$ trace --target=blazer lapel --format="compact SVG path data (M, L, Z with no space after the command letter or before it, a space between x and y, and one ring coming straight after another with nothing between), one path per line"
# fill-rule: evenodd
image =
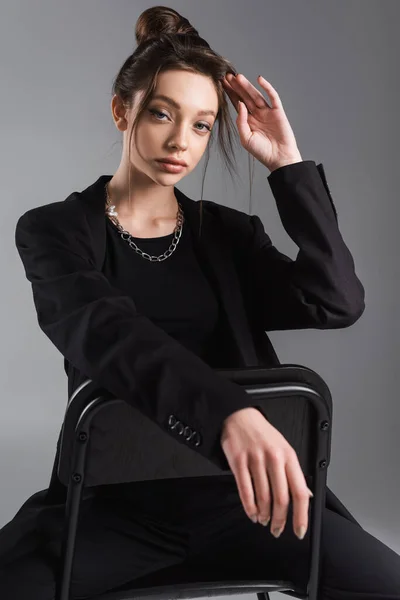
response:
M239 279L233 264L227 252L217 215L210 211L205 203L203 206L202 233L199 239L200 213L200 202L193 201L178 189L174 187L175 196L182 205L184 212L186 225L190 226L195 252L218 296L225 314L232 337L237 347L237 355L242 367L260 366L251 333L250 327L240 291ZM93 238L94 250L97 268L101 269L104 262L106 242L106 224L104 211L105 203L105 183L111 179L113 175L101 175L98 180L81 192L79 200L83 204Z

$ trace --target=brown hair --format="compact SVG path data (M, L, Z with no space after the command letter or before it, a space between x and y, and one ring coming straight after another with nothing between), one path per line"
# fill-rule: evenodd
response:
M156 80L158 73L173 69L180 69L208 76L213 81L218 97L218 110L216 120L218 124L218 143L232 177L232 170L237 168L233 148L233 135L237 143L239 136L229 112L228 98L220 80L229 72L237 74L236 70L229 61L212 50L207 42L199 36L198 32L187 19L171 8L163 6L154 6L145 10L139 17L136 24L135 33L138 47L124 62L113 83L112 92L120 97L128 110L132 107L134 98L138 92L145 92L139 104L131 129L128 146L129 157L133 129L149 103L156 86ZM203 175L202 196L206 169L209 159L209 144L206 146L206 163ZM213 140L213 131L210 136L211 144Z

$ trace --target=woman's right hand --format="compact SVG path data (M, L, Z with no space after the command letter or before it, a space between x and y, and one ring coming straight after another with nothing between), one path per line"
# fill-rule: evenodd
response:
M270 482L273 493L273 513L271 521L271 531L277 538L286 526L288 507L290 499L289 491L293 502L293 528L296 535L302 540L300 528L304 528L304 535L308 527L308 517L309 501L312 494L308 487L295 450L278 430L271 425L258 409L250 407L235 412L225 419L221 437L221 445L237 484L239 495L245 511L249 518L256 516L260 523L267 525L271 514L271 499ZM278 535L274 534L275 529L280 529Z

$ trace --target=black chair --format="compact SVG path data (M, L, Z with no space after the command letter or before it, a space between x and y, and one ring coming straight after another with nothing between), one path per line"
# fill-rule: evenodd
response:
M319 375L306 367L294 364L286 364L271 368L221 369L218 373L243 387L255 400L254 404L259 406L272 424L281 432L296 451L303 472L314 497L311 501L309 571L304 579L308 585L302 589L292 581L270 580L251 581L240 579L237 573L228 580L216 580L213 575L176 565L142 577L100 596L96 596L96 600L128 600L147 597L162 599L229 595L256 592L259 600L269 600L269 592L280 591L297 598L317 600L319 584L320 544L322 529L322 512L325 502L327 471L330 460L332 409L332 401L329 388ZM83 490L91 486L149 479L149 471L154 473L152 479L165 477L165 456L175 455L169 476L191 476L230 473L222 470L199 454L167 434L163 437L158 426L137 410L88 379L77 388L69 400L62 429L57 473L61 483L68 487L57 596L57 600L69 600L71 575L73 566L75 542ZM141 461L136 460L143 437L155 435L162 466L146 462L145 470ZM171 427L177 427L180 422L173 419Z

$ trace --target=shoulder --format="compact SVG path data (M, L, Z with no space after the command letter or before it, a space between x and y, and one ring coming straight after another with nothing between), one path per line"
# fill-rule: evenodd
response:
M256 215L250 215L243 211L207 200L203 200L204 210L213 215L219 220L221 228L226 232L228 240L232 241L236 245L241 245L241 243L248 243L253 239L260 236L264 236L265 232L263 224L260 218ZM201 201L197 201L199 205Z
M26 263L51 261L53 259L68 262L74 256L84 260L92 265L97 265L96 247L93 242L93 233L90 228L79 192L74 192L65 199L34 207L26 211L18 218L15 228L14 235L17 248Z
M224 205L218 203L214 201L208 200L199 200L195 202L199 205L202 203L205 209L206 210L214 214L234 220L248 220L251 216L243 211Z
M204 210L219 219L224 227L229 229L236 228L251 228L253 225L254 216L250 215L243 211L208 200L202 200ZM200 201L196 202L200 205Z
M63 224L65 225L70 222L75 224L81 221L84 214L82 204L79 200L79 192L72 192L66 199L57 201L37 206L29 209L19 216L17 220L16 227L18 228L23 225L27 226L30 224L43 224L56 226Z

